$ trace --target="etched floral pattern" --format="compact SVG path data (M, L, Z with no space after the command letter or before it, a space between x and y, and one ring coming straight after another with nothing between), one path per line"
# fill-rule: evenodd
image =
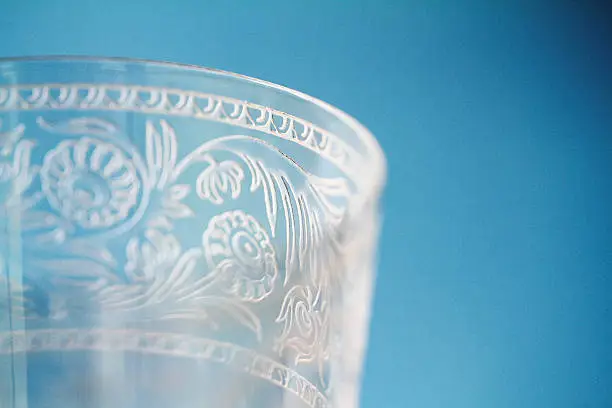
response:
M327 345L327 317L320 307L320 302L316 297L310 286L294 286L287 294L282 304L281 309L276 321L284 325L283 332L277 343L280 353L290 350L294 353L295 363L311 361L321 357Z
M54 293L70 293L62 299L49 299L48 312L42 318L68 319L78 312L84 319L109 313L127 321L196 320L199 327L210 328L223 336L238 329L248 334L248 345L276 345L269 355L300 365L316 364L320 381L310 378L313 389L327 386L325 365L329 358L330 310L328 303L332 269L336 266L341 243L329 232L339 226L353 186L343 177L323 178L313 175L272 144L251 135L206 136L210 139L183 155L173 126L166 120L147 120L142 134L124 135L120 126L101 118L88 117L55 124L37 120L42 130L61 135L52 149L36 151L33 141L22 138L25 128L21 125L0 141L0 194L26 201L23 214L27 260L40 275L48 274ZM235 124L298 143L314 152L336 158L341 171L348 156L329 146L344 147L325 132L316 132L296 118L265 122L253 121L231 117ZM36 296L24 298L10 297L30 317ZM248 213L240 209L252 195ZM219 121L228 124L228 114L222 113ZM221 103L210 108L223 109L227 105ZM245 104L242 113L253 114ZM47 286L35 290L51 292ZM265 162L271 155L279 159Z
M330 263L327 247L335 247L337 243L326 234L343 210L334 203L346 196L348 190L343 179L322 179L309 174L272 147L262 143L263 148L278 152L308 183L305 189L297 190L285 170L268 167L264 161L239 149L256 139L248 136L227 136L202 145L181 159L175 130L167 121L147 122L145 132L146 145L143 157L134 148L115 140L118 127L102 119L78 118L65 123L53 124L41 120L45 130L76 135L62 140L44 156L40 173L41 192L52 212L35 207L24 214L35 241L53 243L55 250L68 250L64 255L37 263L52 275L52 283L84 288L82 303L88 311L123 311L137 310L154 315L162 310L165 316L211 320L213 311L232 318L261 337L261 322L244 304L263 302L280 285L285 291L276 323L283 325L276 342L279 354L292 353L297 363L324 359L329 326L325 300ZM224 205L239 197L248 172L251 193L262 191L266 227L252 215L240 210L228 210L210 218L202 236L201 247L184 246L172 231L177 220L196 217L186 202L192 192L211 204ZM13 161L0 160L0 182L11 182L18 177L23 178L17 193L21 196L38 170L29 163L33 142L21 139L22 126L9 139L2 153ZM103 234L135 213L138 208L140 215L120 235L126 236L124 262L118 262L113 255L118 250L74 240L74 230L65 226L66 221ZM273 240L278 222L283 215L285 226L286 251L282 271ZM187 168L199 163L205 165L193 185L180 178ZM312 286L292 283L294 277L307 280ZM236 159L217 160L217 156L233 155ZM61 316L69 316L67 308ZM220 297L219 290L228 297Z
M224 203L224 197L229 195L232 199L236 199L240 194L242 181L244 178L244 173L241 167L236 162L229 160L218 163L211 157L206 157L209 165L199 176L196 181L197 193L199 197L218 205Z
M19 169L15 167L15 163L8 161L0 161L0 201L6 205L11 205L19 195L19 184L17 181L19 177Z
M241 211L237 210L221 214L212 218L203 236L203 243L207 260L211 268L216 269L223 278L225 290L243 300L255 302L263 299L271 293L278 275L278 268L273 247L270 242L269 236L255 218Z
M74 222L84 228L95 228L110 227L127 218L130 212L137 203L140 186L134 165L119 148L109 143L90 137L84 137L77 140L65 140L46 155L41 172L42 188L50 205L62 214L65 218Z
M11 206L19 199L24 192L30 186L37 171L36 167L30 166L31 152L34 144L30 141L22 139L24 129L23 125L18 127L8 132L0 133L0 206Z
M164 234L157 230L153 229L145 230L143 241L135 237L129 240L126 249L126 254L127 262L124 269L127 276L131 282L151 282L163 271L168 270L175 266L182 252L180 243L174 235Z

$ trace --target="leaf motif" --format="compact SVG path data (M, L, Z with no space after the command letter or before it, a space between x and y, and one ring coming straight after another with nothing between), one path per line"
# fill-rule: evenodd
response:
M275 231L277 219L277 197L275 185L270 174L270 172L266 171L265 166L260 161L260 167L265 178L266 182L263 184L264 188L264 196L266 207L266 212L270 227L272 236L275 236Z
M106 310L114 310L129 311L140 310L148 305L149 298L146 294L146 286L139 284L115 284L117 285L104 286L100 288L94 288L92 291L95 298Z
M64 283L76 286L89 286L101 280L112 282L118 281L118 277L108 267L87 259L66 258L64 259L58 259L40 260L32 261L35 265L52 273L52 280L58 283Z
M259 318L248 308L234 300L222 297L214 296L201 296L194 298L190 298L189 301L180 302L157 317L161 319L194 319L202 321L217 329L221 326L216 322L226 323L227 319L232 319L247 329L255 334L257 339L261 341L262 333L262 327Z
M206 310L216 310L220 312L222 316L227 316L233 319L254 333L259 341L262 337L262 330L261 323L258 317L247 307L234 300L222 297L210 296L201 297L193 299L199 307L207 306Z
M194 216L195 214L191 208L185 204L178 201L166 201L163 205L163 211L165 215L171 218L186 218Z
M163 149L161 137L151 122L147 122L146 127L146 158L148 169L149 182L153 187L158 179L158 172L160 171L162 164L162 159Z
M329 273L339 256L339 247L334 234L345 212L346 201L350 194L350 187L344 178L322 178L306 173L308 187L301 191L296 190L290 180L282 171L269 169L262 161L240 153L251 174L251 191L262 189L269 226L274 237L277 222L279 197L283 210L287 248L285 262L286 270L284 284L288 283L292 276L299 271L308 273L314 282L320 285L325 284L320 279L325 273Z
M263 191L267 218L272 236L275 236L276 230L278 204L277 201L277 193L273 175L262 161L254 159L246 155L242 154L241 156L247 165L251 173L252 180L251 187L252 192L261 187Z
M55 245L62 243L66 241L67 233L65 229L61 228L57 228L49 231L37 232L35 236L31 238L31 243L35 247L38 245L42 246Z
M141 285L125 284L104 286L95 292L96 299L106 310L119 309L126 310L133 309L145 304L146 298L144 295L145 287Z
M344 178L323 178L312 175L308 175L308 179L310 188L316 199L326 211L329 214L338 220L342 218L345 212L345 201L351 194L351 193L348 181ZM334 198L337 202L339 198L342 203L334 202Z
M137 237L133 237L128 244L126 253L130 267L147 268L153 267L153 269L158 269L161 265L174 264L181 253L181 248L180 243L174 235L170 234L165 234L155 229L147 229L144 233L144 239L141 240Z
M261 341L262 335L262 327L259 318L248 308L240 304L227 302L225 304L221 303L216 304L218 308L226 312L230 316L255 334L258 341Z
M176 262L169 275L163 280L163 284L156 288L155 292L151 293L150 295L152 299L163 299L174 296L181 287L184 287L186 283L192 276L198 261L202 256L202 251L198 248L193 248L182 254Z
M30 169L31 153L34 146L34 142L30 140L22 140L15 146L14 157L14 167L21 173L26 172Z
M188 308L184 309L173 309L166 312L157 317L157 319L165 320L174 319L196 320L205 322L209 325L215 330L219 330L219 325L211 320L209 315L206 310L202 309L192 308Z
M49 230L57 228L61 226L61 219L55 215L51 213L44 211L26 211L23 216L21 220L21 227L24 232L27 232L37 230Z
M0 313L0 321L10 312L11 315L26 318L32 317L36 312L37 305L32 298L33 288L14 279L8 279L0 269L0 310L4 310L8 313Z
M25 129L25 124L20 124L13 129L6 132L0 132L0 154L5 156L9 155L13 151L14 147L22 137ZM0 118L0 128L2 125L2 121Z
M133 237L127 242L126 249L126 258L127 260L124 269L127 275L134 281L140 278L132 273L139 268L141 262L140 259L139 241L137 237Z
M176 201L184 199L189 193L191 188L189 185L185 184L178 184L171 186L168 190L168 197L172 200L176 200Z
M146 125L146 157L150 186L162 190L168 182L173 181L173 174L177 159L177 145L176 136L174 130L166 120L160 120L161 133L151 121L148 121Z
M316 261L322 259L322 255L325 250L323 243L324 238L323 233L327 232L321 222L317 206L304 192L298 192L287 177L276 173L274 179L280 193L285 218L287 247L286 258L286 271L284 283L286 285L295 273L308 273L316 281L316 277L320 272L319 267L325 268Z
M112 268L116 266L116 260L110 251L103 247L95 245L83 240L76 240L67 246L71 256L77 256L89 259Z
M158 214L147 221L147 226L150 228L162 229L167 230L172 230L173 226L173 225L170 221L166 216L162 214Z
M37 117L36 121L40 128L53 133L60 133L84 135L84 134L93 135L104 135L117 132L118 130L116 125L109 121L97 118L89 117L76 118L61 122L55 123L51 123L47 121L42 117Z
M258 167L255 161L249 156L244 154L240 154L240 156L247 165L251 174L251 184L250 191L253 192L257 190L261 186L263 182L262 175L260 171L258 171Z
M286 285L291 277L292 273L299 267L299 261L296 256L297 254L297 248L299 244L297 238L296 232L295 214L291 199L295 194L293 187L287 177L275 175L275 179L280 188L285 219L286 221L286 236L287 246L285 263L286 269L284 284Z
M39 170L39 166L30 166L31 152L34 146L34 142L27 140L20 140L16 145L13 152L12 174L12 191L6 202L12 204L21 201L22 208L28 208L29 204L25 201L31 201L24 198L22 195L31 185L35 176Z

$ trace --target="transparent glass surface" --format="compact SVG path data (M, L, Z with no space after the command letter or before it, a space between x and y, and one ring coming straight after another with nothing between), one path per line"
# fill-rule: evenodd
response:
M384 159L379 147L368 131L349 116L311 97L262 81L208 69L153 62L80 58L0 59L0 408L196 408L356 407L368 325L378 222L378 200L384 177Z

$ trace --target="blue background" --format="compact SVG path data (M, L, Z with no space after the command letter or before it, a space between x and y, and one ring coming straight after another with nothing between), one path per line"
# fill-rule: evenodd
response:
M384 202L385 224L370 349L362 398L364 407L499 407L612 407L612 18L607 8L585 2L421 1L338 1L327 5L319 1L256 1L230 2L197 0L124 2L117 0L2 0L0 7L0 55L87 54L161 59L212 66L270 80L315 95L355 115L376 133L388 155L390 178Z

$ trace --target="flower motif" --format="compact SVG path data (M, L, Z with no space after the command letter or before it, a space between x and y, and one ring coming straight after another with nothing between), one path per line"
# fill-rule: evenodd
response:
M313 361L314 359L324 357L322 352L327 346L327 320L324 313L317 308L316 302L317 300L310 287L299 286L295 286L286 295L281 307L280 313L276 320L277 323L284 323L284 327L281 335L276 345L281 353L286 349L293 349L295 352L295 362L296 364L302 361Z
M140 184L134 165L118 147L94 138L84 137L77 140L67 140L62 142L45 156L41 172L42 188L50 205L66 218L75 222L83 228L91 228L110 227L125 219L136 204L139 196Z
M180 244L176 237L170 234L164 234L154 229L149 229L144 232L145 239L141 241L137 236L128 241L126 249L127 262L125 268L125 272L132 282L150 282L175 266L182 252Z
M196 192L200 198L208 200L215 204L222 204L224 200L223 196L229 194L234 200L240 195L241 189L241 183L244 178L244 172L238 163L230 160L217 163L212 157L208 157L209 166L199 175L196 182L197 188Z
M273 247L266 231L253 217L241 211L228 211L212 218L203 236L203 243L207 260L211 268L214 268L221 278L226 291L245 301L256 302L261 300L268 296L273 290L278 273L278 268Z

